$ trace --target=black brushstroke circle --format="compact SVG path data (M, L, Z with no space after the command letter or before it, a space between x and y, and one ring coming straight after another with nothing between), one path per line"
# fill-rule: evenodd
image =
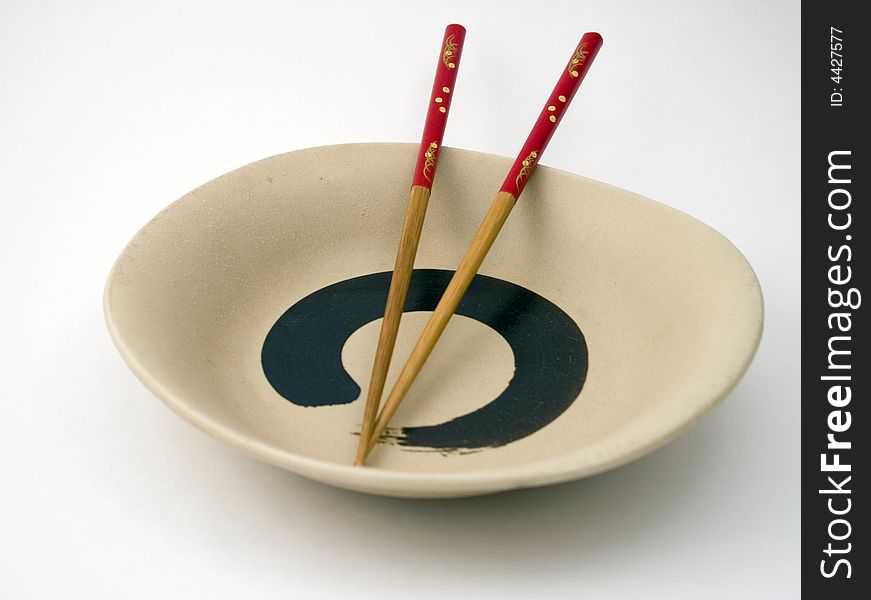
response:
M437 425L403 428L398 436L399 445L440 449L472 449L505 445L534 433L553 421L567 409L579 394L585 382L588 364L587 346L582 332L573 319L552 302L518 284L477 274L455 312L491 327L507 341L514 354L515 372L507 387L498 397L479 409ZM281 396L298 406L315 407L352 403L360 396L361 389L345 370L340 357L344 344L357 329L382 317L392 272L381 272L353 278L324 287L297 302L278 319L267 335L262 348L262 367L268 381ZM413 272L404 312L434 310L454 271L418 269Z

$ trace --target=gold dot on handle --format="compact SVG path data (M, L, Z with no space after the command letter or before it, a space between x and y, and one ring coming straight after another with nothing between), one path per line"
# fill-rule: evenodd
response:
M554 115L551 115L549 118L550 122L555 123L557 119L556 118Z
M444 100L440 97L436 97L435 100L436 103L442 103L443 101Z
M449 87L443 87L442 90L445 93L450 93L450 91L451 91Z
M444 113L446 112L446 110L444 106L440 106L439 108L439 112Z
M560 102L564 102L566 101L566 97L564 95L561 95L557 97Z
M547 107L548 111L550 111L552 112L556 110L556 107L553 105L551 105Z
M447 66L452 69L455 68L455 63L451 62L449 62Z

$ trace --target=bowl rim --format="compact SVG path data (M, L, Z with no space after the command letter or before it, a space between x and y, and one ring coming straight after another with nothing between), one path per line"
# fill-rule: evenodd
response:
M751 348L732 371L733 375L714 393L699 399L686 412L677 410L674 417L659 419L660 427L650 435L621 439L620 432L624 425L615 429L614 434L587 444L583 449L515 465L453 471L425 472L390 469L376 466L354 467L350 460L344 464L309 457L276 447L241 433L192 408L184 399L167 388L142 365L129 347L113 316L111 294L112 286L130 250L158 217L177 208L195 191L217 179L228 177L255 164L299 153L350 148L363 151L366 147L398 146L416 150L416 143L364 142L307 147L270 156L248 163L219 176L184 194L159 212L136 232L113 263L103 290L103 306L104 318L111 338L126 364L146 388L183 419L215 438L231 445L254 458L324 483L352 490L391 496L430 498L478 495L564 482L600 473L630 462L663 446L686 431L731 392L746 373L760 345L764 326L764 300L757 275L743 253L719 231L686 213L657 201L616 186L563 170L541 165L538 169L574 178L632 195L636 201L651 203L693 221L723 239L735 250L752 279L757 317ZM509 160L506 156L446 146L442 150Z

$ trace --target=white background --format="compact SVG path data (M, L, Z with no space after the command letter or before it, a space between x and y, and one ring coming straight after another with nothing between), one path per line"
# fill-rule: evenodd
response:
M796 598L799 578L799 115L799 2L421 2L39 2L4 0L0 4L0 366L0 596L7 598L335 598L339 597L612 598ZM101 294L111 263L134 232L169 202L209 179L256 159L309 146L358 141L418 141L443 26L456 20L469 30L445 144L502 154L515 154L581 33L598 29L606 44L542 161L664 201L710 224L732 240L756 268L766 299L766 331L755 362L732 395L688 433L645 459L591 479L548 488L454 501L399 501L331 489L247 458L182 422L149 393L124 366L102 323Z

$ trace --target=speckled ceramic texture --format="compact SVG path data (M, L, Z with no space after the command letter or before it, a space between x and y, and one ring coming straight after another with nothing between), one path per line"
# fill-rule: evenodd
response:
M718 232L683 213L619 188L540 166L481 269L482 274L521 286L559 306L582 330L589 357L582 389L564 412L536 432L500 446L452 451L379 444L365 468L351 467L380 320L354 331L341 348L341 364L361 389L358 401L338 405L300 406L279 394L266 378L261 360L265 337L284 312L305 297L329 285L392 268L417 147L412 144L357 144L311 148L258 161L215 179L174 202L140 230L118 258L105 290L105 314L111 336L131 369L155 395L190 423L256 458L328 484L370 493L410 497L448 497L480 494L582 478L621 465L657 448L687 429L731 390L749 366L760 339L764 315L758 281L743 255ZM456 315L395 418L396 427L438 424L484 407L510 385L516 367L511 347L496 331L471 318ZM444 148L415 267L453 270L457 265L509 167L510 158ZM388 383L388 390L428 315L412 311L404 317Z

